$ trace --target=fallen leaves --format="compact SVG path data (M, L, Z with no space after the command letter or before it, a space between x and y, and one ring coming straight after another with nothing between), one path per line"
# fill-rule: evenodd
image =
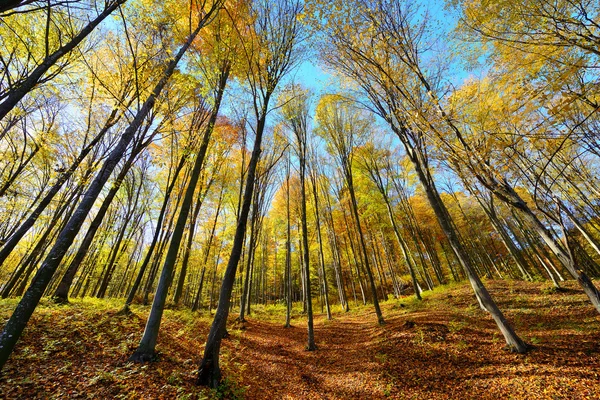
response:
M143 332L147 310L139 307L132 316L114 316L120 306L86 301L59 308L48 303L40 307L0 378L0 397L4 399L112 398L119 399L192 399L245 397L251 399L368 399L455 398L573 399L600 398L600 318L572 283L569 291L543 295L541 284L517 282L496 281L486 283L520 335L536 348L525 356L503 351L503 340L490 317L472 304L472 295L466 284L429 293L423 303L391 301L382 304L387 325L378 326L371 307L355 307L351 313L338 313L332 322L319 315L315 320L317 351L305 352L306 334L304 317L296 315L287 330L272 314L261 320L260 312L243 325L231 325L229 338L223 341L222 367L227 380L226 390L218 393L194 386L195 373L210 323L209 316L174 310L165 313L159 341L160 358L158 362L142 365L126 362ZM13 305L0 302L0 316L7 318Z

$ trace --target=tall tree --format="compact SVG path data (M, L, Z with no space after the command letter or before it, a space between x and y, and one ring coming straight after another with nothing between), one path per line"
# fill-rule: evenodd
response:
M71 218L60 233L53 246L42 264L28 289L14 311L0 336L0 368L4 366L51 279L68 249L72 244L84 221L105 184L119 161L127 150L135 134L153 108L158 97L168 82L179 62L183 57L200 31L210 20L216 10L222 4L216 3L206 4L207 8L200 6L199 10L190 10L196 18L195 27L181 46L175 55L167 64L161 77L144 103L120 138L119 142L107 157L98 173L88 188L82 200Z
M416 277L415 268L409 256L409 249L406 242L402 236L399 229L391 202L389 190L390 186L390 182L382 172L385 167L390 165L389 155L381 151L377 151L373 144L371 143L360 152L361 163L383 198L387 211L388 216L405 262L410 274L416 299L421 300L420 289ZM391 168L387 168L388 173Z
M209 333L202 360L200 364L197 383L204 386L217 387L221 379L219 359L221 340L225 332L231 296L238 264L241 256L247 221L253 194L255 175L261 152L261 145L271 98L279 82L298 60L297 45L303 41L302 27L297 19L303 9L302 1L294 0L278 0L276 1L256 1L249 6L251 24L247 28L249 34L245 44L247 67L247 82L251 92L256 126L254 144L246 175L245 187L231 252L222 283L217 310Z
M376 285L374 279L358 210L352 165L355 153L355 147L359 141L364 139L373 122L367 118L340 96L334 95L321 97L317 110L316 118L318 122L317 133L327 139L328 149L337 159L350 197L350 206L356 229L363 263L369 282L373 302L377 318L379 324L383 324L384 320L380 309Z
M303 264L308 326L307 350L312 351L316 349L314 338L314 334L310 272L310 260L308 236L306 183L308 155L308 147L310 100L310 95L307 91L296 85L288 87L281 99L282 105L282 112L284 123L292 134L295 145L294 147L299 166L300 192L300 219L301 225Z

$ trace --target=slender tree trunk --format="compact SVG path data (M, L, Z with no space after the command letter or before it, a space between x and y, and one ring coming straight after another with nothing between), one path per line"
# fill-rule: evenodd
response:
M493 201L493 196L489 196L489 204L487 207L478 196L476 196L482 208L489 218L492 225L499 234L503 243L509 252L522 276L524 280L533 280L526 267L528 265L522 255L516 247L504 228L496 213Z
M96 296L99 298L104 298L109 284L120 256L125 251L121 247L123 240L128 229L132 218L133 218L133 214L138 203L143 183L140 176L140 184L132 203L130 201L130 207L123 222L123 225L118 235L116 242L113 247L113 254L109 259L107 266L107 272L103 278L102 283Z
M300 201L301 209L301 229L302 241L303 265L305 281L305 286L307 309L307 320L308 332L307 345L306 349L309 351L314 351L316 347L314 339L314 330L312 304L312 300L310 276L310 270L309 265L310 261L308 241L308 233L307 220L305 179L306 171L306 160L304 146L301 146L300 165L300 185L301 197Z
M491 297L472 266L454 229L451 218L443 203L432 178L418 151L410 143L406 136L407 133L397 129L397 127L393 126L392 127L403 143L407 153L418 175L419 179L425 190L429 202L432 207L442 229L449 241L450 245L462 266L476 295L480 303L491 315L504 337L509 348L513 351L520 353L525 353L529 347L517 336L512 327L508 322Z
M366 305L366 297L362 279L359 266L359 262L353 240L352 235L349 224L347 220L346 214L343 208L342 211L347 232L348 239L349 245L351 252L352 258L348 250L348 244L346 244L346 251L349 264L349 268L351 269L351 264L353 263L355 267L360 290L361 291L362 301L363 305ZM354 282L354 280L351 281Z
M260 157L262 137L266 116L266 111L258 121L253 151L246 176L246 182L239 217L229 261L224 275L217 309L213 323L211 327L205 348L204 355L199 370L197 384L207 386L216 387L220 381L221 375L219 363L220 344L225 331L234 281L239 260L241 256L247 221L252 199L257 165Z
M326 270L325 269L325 263L320 219L319 210L319 201L317 189L317 180L315 175L316 171L313 169L310 173L312 188L313 197L315 204L315 217L317 236L319 247L319 256L321 271L323 278L323 293L325 301L326 311L328 320L331 320L332 318L329 300L329 293Z
M600 255L600 244L591 234L579 221L569 209L560 201L560 208L566 213L569 218L594 250Z
M69 265L59 284L53 296L54 300L58 303L68 303L68 294L76 274L82 262L85 258L100 226L105 217L107 212L123 182L127 174L133 165L135 159L139 153L139 151L131 154L119 173L102 203L94 219L91 223L75 256ZM124 224L123 229L126 229L126 224Z
M521 210L524 217L531 224L533 228L551 250L565 267L574 279L576 279L583 289L598 312L600 312L600 293L591 280L585 273L577 268L575 264L575 260L555 241L542 223L528 207L526 210Z
M0 185L0 197L3 197L14 182L21 173L39 151L42 147L37 143L35 143L34 148L25 160L21 159L19 164L16 168L2 185ZM25 152L25 149L22 151Z
M229 66L228 63L221 72L217 89L214 108L204 133L201 145L196 156L192 173L185 194L163 266L161 274L143 336L137 349L130 357L129 361L140 362L151 361L155 359L155 348L163 312L169 288L173 277L173 273L182 238L197 184L204 162L209 143L217 118L221 102L229 74Z
M256 248L257 234L256 224L258 217L258 195L255 187L253 198L251 221L250 226L250 235L248 249L247 253L246 268L240 301L240 311L238 321L243 322L245 321L245 315L247 303L250 303L252 274L253 269L254 257Z
M217 269L219 262L221 251L223 247L223 242L221 242L219 247L219 251L217 253L213 267L211 285L209 303L208 307L208 311L212 314L212 310L214 309L214 295L217 276Z
M407 245L400 233L395 219L394 213L389 200L387 193L385 193L380 190L380 193L383 195L391 225L392 225L396 239L399 245L404 259L407 265L410 274L414 292L415 296L418 300L422 300L422 299L415 272L415 267L412 263L410 257L408 256L409 250Z
M215 212L215 216L209 237L206 246L204 255L203 264L200 281L196 296L192 307L192 311L196 311L198 309L202 291L206 266L207 266L211 248L215 235L218 220L222 204L224 194L224 190L225 186L222 186L220 193L216 211Z
M130 289L122 312L126 313L129 311L129 307L133 301L142 281L145 272L148 265L149 264L157 244L159 241L160 234L163 228L163 224L171 194L176 184L179 175L184 166L187 159L187 151L185 156L181 157L166 188L164 199L160 210L151 244L148 249L134 283Z
M379 304L377 294L377 290L371 269L368 259L368 255L358 211L358 207L352 179L352 175L349 170L346 174L346 181L348 185L348 190L350 194L352 212L354 217L361 250L363 254L363 262L370 284L372 297L378 321L380 325L385 323Z
M342 263L337 237L335 233L335 229L331 210L332 210L331 202L329 192L323 187L324 196L327 201L327 208L326 219L328 226L330 246L334 257L334 268L336 276L336 281L338 288L338 292L340 299L340 303L346 313L350 310L343 280Z
M286 165L286 214L287 218L286 231L286 248L285 271L284 275L286 296L286 314L285 327L287 328L291 327L292 294L291 259L291 227L290 204L290 155L288 154Z
M181 269L176 290L174 297L174 304L178 305L182 294L188 267L189 259L193 242L194 234L198 216L204 199L212 183L212 178L211 178L205 188L201 187L195 207L190 218L188 235L183 257Z
M37 259L42 256L56 232L56 226L61 219L63 214L67 213L65 218L68 219L77 199L84 188L80 185L78 189L74 190L56 210L49 224L33 249L25 259L21 263L12 277L4 286L1 294L2 298L7 298L11 293L16 284L21 280L21 284L17 292L22 294L30 275L33 271L36 265Z

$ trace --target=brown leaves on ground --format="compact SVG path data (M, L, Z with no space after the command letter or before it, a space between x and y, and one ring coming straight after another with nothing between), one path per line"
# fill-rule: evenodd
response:
M460 399L476 398L553 399L600 399L600 317L574 284L565 285L569 291L542 295L543 284L495 281L488 283L489 289L522 338L534 346L534 350L523 356L504 350L504 342L491 318L479 308L468 286L464 284L430 293L420 304L411 298L388 301L382 305L387 324L378 327L372 307L359 307L347 314L337 313L332 322L319 315L315 321L316 352L306 352L306 321L301 315L294 318L292 328L283 328L283 318L260 312L240 329L240 325L229 327L231 336L224 341L222 364L230 386L229 398L243 391L248 399L409 399L413 398ZM224 396L222 392L208 391L194 385L195 373L210 322L209 318L182 311L166 311L158 347L162 355L158 362L142 365L127 363L127 357L135 348L143 330L147 311L139 309L130 317L115 316L117 304L84 302L62 307L45 304L40 307L0 378L0 397L9 399L28 398L113 398L136 399L215 398ZM15 301L1 303L2 316L7 318Z

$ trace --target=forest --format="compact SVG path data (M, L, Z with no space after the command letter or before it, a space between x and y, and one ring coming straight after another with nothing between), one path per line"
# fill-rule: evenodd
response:
M449 0L437 2L394 0L0 0L0 399L106 398L111 399L414 399L501 398L600 399L600 116L600 0Z

